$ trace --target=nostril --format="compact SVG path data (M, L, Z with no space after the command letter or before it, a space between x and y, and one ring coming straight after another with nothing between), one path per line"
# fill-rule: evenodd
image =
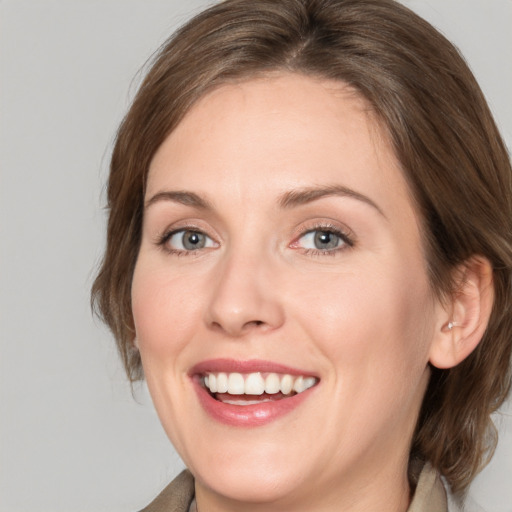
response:
M263 325L265 323L262 321L250 321L245 324L245 327L255 327Z
M236 336L242 336L249 333L254 329L264 329L266 325L267 325L265 321L259 320L252 320L254 321L249 321L238 324L235 321L231 324L227 322L223 322L213 321L210 326L214 330L225 332L231 335Z

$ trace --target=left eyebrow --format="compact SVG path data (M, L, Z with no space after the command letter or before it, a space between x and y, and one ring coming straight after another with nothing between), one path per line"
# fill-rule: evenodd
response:
M180 191L162 191L157 193L145 202L144 208L147 209L154 204L161 201L169 201L204 210L213 210L212 206L206 199L199 195L192 192L184 191L178 190Z
M381 208L370 198L360 193L342 185L330 185L332 186L320 187L307 187L285 192L279 199L279 205L283 208L291 208L312 202L325 197L334 196L348 197L353 198L369 205L384 217L387 218Z

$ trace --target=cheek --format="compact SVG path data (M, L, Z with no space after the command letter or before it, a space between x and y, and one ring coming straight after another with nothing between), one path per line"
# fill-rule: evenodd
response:
M433 317L433 305L428 283L423 268L409 268L380 261L378 265L365 264L362 270L335 274L310 276L296 282L294 291L289 294L289 300L296 312L295 316L326 357L336 366L342 366L344 374L364 371L370 373L375 371L391 375L396 372L421 372L428 358L428 346L432 335Z
M142 356L148 352L154 353L163 358L167 354L172 358L178 350L186 346L186 341L197 328L201 316L202 304L201 291L194 279L171 275L163 269L152 269L142 261L138 263L135 269L132 287L132 309L136 331Z

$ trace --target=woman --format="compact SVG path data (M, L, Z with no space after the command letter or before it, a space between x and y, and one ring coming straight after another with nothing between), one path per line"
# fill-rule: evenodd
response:
M313 510L446 511L446 489L460 496L493 451L491 414L504 400L510 387L512 258L512 175L508 155L477 83L454 47L424 21L392 0L227 0L196 16L162 47L120 128L112 158L108 192L110 212L107 250L92 292L95 302L115 336L130 379L145 377L164 428L188 468L147 510Z

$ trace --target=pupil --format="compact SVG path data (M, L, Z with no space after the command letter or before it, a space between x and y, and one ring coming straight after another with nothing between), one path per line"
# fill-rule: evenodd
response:
M324 231L320 231L315 234L315 246L319 249L332 249L337 247L338 243L338 236L333 233Z
M203 248L205 244L205 236L201 233L190 231L186 231L183 236L183 246L187 249L191 250Z

